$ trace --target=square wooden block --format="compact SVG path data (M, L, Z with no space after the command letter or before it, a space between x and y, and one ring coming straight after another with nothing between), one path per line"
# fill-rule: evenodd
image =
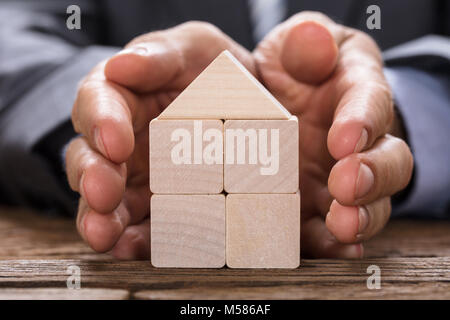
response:
M223 122L219 120L161 120L155 119L151 121L149 130L150 140L150 188L153 193L160 194L220 194L223 190Z
M154 267L190 268L222 268L225 264L225 195L152 195L151 200L151 262Z
M300 263L300 193L294 194L228 194L226 201L226 222L227 226L226 239L226 262L229 268L297 268Z
M299 188L299 160L298 119L293 116L288 120L226 120L224 126L224 190L229 193L295 193Z

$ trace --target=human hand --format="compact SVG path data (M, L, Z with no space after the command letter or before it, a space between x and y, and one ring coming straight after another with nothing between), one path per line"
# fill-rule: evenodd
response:
M256 66L263 83L289 111L299 117L300 157L300 186L302 202L302 230L301 234L302 250L309 257L358 258L363 256L362 241L369 239L384 227L390 216L390 197L407 185L411 177L413 162L409 148L403 140L388 134L398 132L398 121L394 115L390 89L383 75L383 65L380 52L374 41L364 33L335 23L323 14L312 12L302 12L292 17L278 26L265 37L254 51Z
M150 201L148 157L148 124L221 52L226 49L233 53L251 72L255 73L252 55L212 25L200 22L189 22L168 30L149 33L139 37L130 42L123 51L94 68L80 85L72 113L72 120L75 130L82 135L71 141L66 152L66 168L70 187L81 194L77 216L77 227L83 239L97 252L110 252L118 259L144 259L149 257L150 251L149 205Z

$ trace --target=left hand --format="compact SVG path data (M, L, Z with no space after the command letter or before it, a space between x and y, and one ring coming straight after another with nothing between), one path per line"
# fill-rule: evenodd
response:
M80 193L79 206L77 216L77 227L82 238L97 252L109 252L118 259L147 259L150 254L150 220L149 159L149 144L148 125L219 53L226 49L233 53L251 72L255 73L252 55L217 28L205 22L188 22L170 29L152 32L139 36L126 46L125 50L96 66L80 83L72 114L74 129L82 135L72 140L67 149L66 156L66 168L68 180L72 189Z
M384 77L381 53L373 40L366 34L335 23L323 14L312 12L302 12L292 17L272 30L253 52L260 78L264 84L288 110L299 117L300 157L300 186L302 202L302 250L308 257L359 258L363 256L363 247L361 242L372 237L384 227L390 216L390 197L407 185L411 177L413 161L409 147L402 139L389 135L396 129L390 88Z

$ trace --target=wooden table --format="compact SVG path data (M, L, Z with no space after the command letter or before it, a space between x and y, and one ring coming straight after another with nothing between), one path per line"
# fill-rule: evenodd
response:
M73 220L45 216L23 210L0 208L0 299L28 298L97 299L312 299L450 299L450 221L404 220L393 220L380 235L365 245L366 258L359 261L335 260L303 260L298 270L234 270L225 268L219 270L197 269L155 269L146 261L121 262L112 260L108 255L95 253L83 243L76 231ZM367 289L367 268L371 265L377 265L381 270L381 290L371 290ZM66 284L69 266L78 266L81 271L81 290L68 290Z

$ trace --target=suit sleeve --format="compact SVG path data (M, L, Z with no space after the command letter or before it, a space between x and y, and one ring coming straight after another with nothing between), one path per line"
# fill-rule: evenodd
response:
M73 211L74 202L66 192L67 184L58 177L63 176L63 166L50 161L54 154L54 147L62 143L61 139L69 140L74 134L69 122L71 110L79 81L98 63L116 52L116 48L91 45L101 36L101 28L95 23L102 18L97 14L96 1L14 1L0 2L0 180L1 202L11 204L26 205L42 209L56 209L64 212ZM81 30L69 30L66 26L66 8L71 4L77 4L81 9ZM84 32L83 28L89 30L89 36Z
M406 197L394 203L393 215L402 215L406 214L439 217L449 217L450 191L450 77L450 39L445 37L429 36L385 52L386 65L385 74L393 90L395 103L400 112L407 132L408 141L414 156L415 166L413 178Z

